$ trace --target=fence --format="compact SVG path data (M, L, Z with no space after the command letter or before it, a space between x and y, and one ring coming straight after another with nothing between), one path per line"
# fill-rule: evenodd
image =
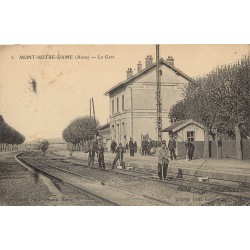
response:
M204 149L204 142L202 141L195 141L191 143L195 146L194 154L193 155L193 159L202 158ZM178 157L183 159L186 158L186 151L185 142L177 142L177 151Z
M243 139L242 142L242 147L243 159L250 159L250 140L248 139Z
M219 142L218 153L218 158L228 158L237 159L236 146L236 141L234 140L223 140ZM242 149L242 155L243 159L250 159L250 140L246 139L242 139L241 143ZM203 154L204 146L204 142L200 141L192 142L192 143L195 147L194 156L193 158L202 158ZM213 158L217 158L217 150L216 141L210 141L209 144L209 157ZM177 149L178 157L183 158L185 158L186 154L185 142L178 142L177 145Z

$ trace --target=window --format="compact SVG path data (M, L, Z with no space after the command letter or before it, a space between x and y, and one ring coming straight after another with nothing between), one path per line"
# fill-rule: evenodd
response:
M119 111L119 98L117 96L117 114Z
M117 132L116 137L118 141L116 142L120 143L120 131L119 124L117 124L116 127L117 129L116 134Z
M124 95L122 95L122 111L124 111Z
M125 126L123 122L122 125L122 134L125 134Z
M112 100L112 116L114 113L114 100Z
M187 131L187 140L190 141L194 141L195 139L195 131Z

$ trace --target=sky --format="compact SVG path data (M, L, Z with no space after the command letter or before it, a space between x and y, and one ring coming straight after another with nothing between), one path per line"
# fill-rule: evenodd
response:
M104 95L106 91L118 83L126 79L126 70L131 67L136 74L137 63L141 61L144 69L146 56L151 54L155 63L155 45L56 45L9 45L0 47L0 112L7 123L19 131L26 137L26 141L38 139L45 139L61 137L62 132L72 120L80 116L89 115L89 99L94 97L96 116L101 125L107 123L109 115L109 97ZM249 52L249 45L160 45L160 57L165 59L169 56L173 56L175 66L191 77L203 76L217 66L234 62ZM32 77L36 82L38 91L34 92L30 83Z

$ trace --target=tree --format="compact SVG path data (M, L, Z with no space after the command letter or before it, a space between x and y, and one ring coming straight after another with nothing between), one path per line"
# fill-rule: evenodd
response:
M171 121L171 123L173 123L177 121L184 120L186 119L186 108L187 110L186 104L184 100L180 100L182 101L178 101L175 105L174 104L171 108L169 113L169 117Z
M86 116L84 117L77 118L70 123L64 130L62 134L64 140L69 143L73 144L74 148L73 146L71 150L71 156L72 154L75 146L84 143L84 141L89 141L94 139L97 133L97 126L99 126L99 122L94 120L94 118L87 116Z
M43 154L44 156L49 147L49 142L47 140L43 140L38 147L38 150L39 148L42 152L43 150Z
M190 119L190 118L204 125L205 132L204 149L203 157L206 158L209 156L209 134L227 133L231 135L234 134L236 141L237 159L242 159L241 144L241 140L242 136L248 137L250 124L249 111L250 98L249 89L249 56L245 56L241 60L234 64L221 66L216 68L203 77L199 77L195 81L190 83L185 90L185 96L183 101L173 106L170 113L170 117ZM185 110L185 115L182 114L183 110Z
M234 130L235 137L236 141L236 145L237 159L242 159L241 138L249 136L249 101L250 97L249 88L249 56L244 56L241 60L234 64L225 66L220 69L219 73L221 77L221 83L223 87L222 91L223 97L221 105L223 107L220 115L222 120L227 121L224 126L228 130Z
M208 159L209 155L209 134L211 134L214 128L215 123L219 112L220 106L220 98L217 93L219 92L219 87L215 79L214 71L205 76L196 79L195 83L190 83L187 88L185 97L184 101L187 107L186 112L186 117L194 120L204 125L204 148L203 157Z
M16 130L7 124L4 120L3 116L1 114L0 117L0 143L1 145L0 150L8 149L11 144L12 151L14 149L14 145L18 145L23 143L25 139L25 137Z

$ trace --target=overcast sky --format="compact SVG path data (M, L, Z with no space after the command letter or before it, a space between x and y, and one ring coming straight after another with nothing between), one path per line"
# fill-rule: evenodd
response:
M97 118L102 125L107 122L109 114L109 97L104 96L104 92L116 84L126 79L126 68L131 68L136 72L137 63L141 61L144 69L146 55L152 55L155 63L155 45L84 45L64 46L0 46L0 111L7 123L23 134L29 140L40 138L50 138L61 137L62 131L74 118L85 115L89 115L89 98L94 97ZM160 57L165 59L171 55L175 60L175 66L191 77L205 74L218 65L234 62L249 51L249 45L160 45ZM74 59L38 59L41 55L62 56L72 55ZM31 77L35 79L37 84L37 92L32 91L30 81ZM32 56L32 59L20 59L21 56ZM75 59L78 55L90 59ZM106 54L110 59L105 59Z

